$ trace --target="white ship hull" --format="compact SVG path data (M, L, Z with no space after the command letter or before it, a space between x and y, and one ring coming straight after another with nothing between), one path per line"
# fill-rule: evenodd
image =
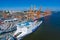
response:
M21 26L17 25L17 29L13 36L20 40L21 38L33 32L39 27L42 22L43 21L36 22L38 21L33 21L35 22L29 22L29 23L28 27L24 26L24 24L21 25L24 27L19 27Z

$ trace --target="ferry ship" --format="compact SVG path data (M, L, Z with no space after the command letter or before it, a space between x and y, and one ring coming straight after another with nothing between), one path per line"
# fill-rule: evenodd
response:
M22 38L23 37L28 34L32 33L33 32L39 27L42 22L42 20L40 21L36 20L32 22L30 22L18 23L17 25L17 29L13 36L17 38L18 39Z

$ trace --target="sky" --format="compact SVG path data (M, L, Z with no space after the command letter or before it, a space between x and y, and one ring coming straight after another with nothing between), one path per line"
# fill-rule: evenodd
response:
M47 8L51 9L49 10L60 11L60 1L58 0L0 0L0 10L28 10L30 7L31 5L33 9L34 5L36 6L36 9L39 9L41 5L42 9L42 10L46 10Z

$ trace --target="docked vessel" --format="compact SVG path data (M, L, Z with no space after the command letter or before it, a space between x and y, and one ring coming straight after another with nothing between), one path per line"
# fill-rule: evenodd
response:
M2 26L0 25L1 30L0 30L0 35L3 35L1 39L5 40L5 39L7 40L8 39L8 40L14 40L16 39L19 40L25 36L35 31L40 25L43 22L40 20L39 22L37 18L36 20L33 21L17 22L17 20L15 19L12 20L11 18L10 20L6 20L4 21L5 25L3 24L4 26ZM3 36L5 35L7 38L3 39ZM14 31L13 35L10 34L10 32L13 32ZM11 36L9 37L9 35ZM5 26L5 28L4 27ZM8 27L6 28L6 27ZM3 34L5 34L3 35ZM7 25L6 25L7 24ZM9 24L9 25L8 24ZM3 29L3 30L2 30Z
M31 33L35 31L40 25L42 22L43 21L34 20L36 21L30 22L18 23L17 25L17 29L13 36L17 38L18 39L20 39L26 35Z

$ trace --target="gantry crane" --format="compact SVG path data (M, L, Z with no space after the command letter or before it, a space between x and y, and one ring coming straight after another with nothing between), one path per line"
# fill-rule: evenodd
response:
M36 14L37 18L41 18L40 17L41 12L40 12L42 7L40 7L40 8L37 12Z

